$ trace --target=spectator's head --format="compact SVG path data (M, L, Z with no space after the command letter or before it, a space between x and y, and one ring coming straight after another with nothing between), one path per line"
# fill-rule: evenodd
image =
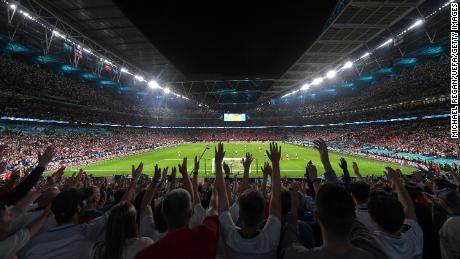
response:
M437 193L437 197L439 198L442 208L443 206L449 214L456 214L460 213L460 192L459 192L455 190L446 188Z
M38 207L43 208L51 204L54 199L60 192L59 188L55 187L50 187L41 195L37 201Z
M80 213L85 206L85 204L82 193L75 189L69 189L58 194L54 200L53 200L51 209L55 217L57 223L59 224L74 223L78 223Z
M243 228L251 228L256 229L260 224L263 220L265 203L265 200L263 196L259 191L252 189L248 189L241 194L238 201L239 205L239 216L242 223Z
M89 186L91 187L87 187L84 191L84 195L86 203L86 210L96 209L100 199L100 191L98 187L96 186Z
M324 232L337 238L347 238L351 229L353 223L355 219L355 205L351 196L344 188L336 184L326 183L320 187L316 197L316 208L317 206L316 215L317 219L323 231Z
M285 188L283 188L281 192L281 201L282 215L284 215L288 214L291 208L291 195L289 190Z
M189 221L192 215L192 203L190 194L186 190L182 189L176 189L166 194L166 195L163 201L162 210L163 215L165 219L169 230L175 230L183 228L188 226Z
M129 202L123 202L112 209L110 213L109 217L107 221L105 241L105 258L113 258L115 259L122 258L123 250L127 239L132 238L138 237L138 227L136 221L136 217L137 215L135 207Z
M381 194L372 195L368 203L368 209L370 216L371 223L376 231L378 230L393 234L399 231L404 222L405 216L402 204L393 196L389 194Z
M161 233L163 233L167 231L167 224L162 212L163 200L160 200L157 206L154 206L154 212L153 216L155 225L155 228Z
M443 189L448 188L455 189L456 187L456 186L447 180L442 178L437 178L433 180L433 191L439 191Z
M370 191L370 187L366 182L360 181L359 182L355 182L350 185L350 190L352 197L356 204L362 204L367 203L369 196Z

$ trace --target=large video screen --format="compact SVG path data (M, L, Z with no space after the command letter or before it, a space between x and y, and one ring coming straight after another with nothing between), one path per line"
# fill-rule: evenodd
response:
M224 113L224 121L227 122L231 122L246 121L246 114L244 113L240 114Z

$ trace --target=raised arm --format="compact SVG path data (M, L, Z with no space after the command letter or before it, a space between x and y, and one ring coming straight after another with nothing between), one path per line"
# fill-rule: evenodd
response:
M353 168L354 173L359 180L363 180L363 178L359 171L359 168L356 162L353 162L352 166Z
M222 170L222 162L225 155L223 144L224 143L218 143L218 147L216 148L215 149L215 165L216 173L215 188L217 188L218 204L218 210L219 214L229 209L229 202L226 193L226 186Z
M250 166L253 160L253 155L248 152L247 151L245 158L242 159L242 163L244 168L244 171L242 183L242 187L241 192L242 192L249 188L249 174Z
M319 184L317 174L317 170L315 165L310 161L307 165L307 174L309 177L311 181L311 184L313 188L311 189L313 192L313 197L316 197L316 193L318 192L319 188Z
M348 190L351 182L351 178L347 167L347 163L345 159L342 156L340 159L339 167L342 169L343 173L343 178L342 178L345 185L345 188Z
M396 191L398 198L399 202L400 201L404 208L405 217L409 219L417 220L414 204L413 203L408 192L404 186L403 182L401 178L401 172L399 169L395 170L390 167L386 167L386 171L384 172L387 177L387 178L392 184L392 188Z
M280 169L281 147L282 146L278 147L278 143L272 142L270 145L270 151L266 151L269 159L271 160L273 169L272 176L272 192L270 204L270 215L277 217L281 222L281 188Z
M186 156L183 160L182 164L180 164L178 165L179 171L182 176L182 180L185 191L186 189L190 194L193 202L194 200L194 193L192 188L192 184L189 177L187 169L187 158Z
M272 169L269 163L267 162L265 162L263 167L261 167L261 170L263 174L263 179L261 189L262 195L263 193L264 199L267 195L266 194L266 189L268 178L268 177L272 175Z
M176 187L176 181L177 169L175 166L173 167L172 168L169 184L169 191L171 191L175 189ZM180 168L180 163L179 166Z
M332 167L329 159L327 145L325 141L323 139L319 138L320 139L314 140L314 148L318 150L320 154L320 158L322 163L325 170L325 175L326 181L331 182L337 182L338 180L336 175Z
M154 170L154 177L153 175L152 181L149 185L144 195L142 200L140 212L141 214L141 218L142 218L148 215L152 215L153 214L151 206L151 203L153 199L160 189L163 184L165 180L164 178L161 178L161 168L158 167L158 165L155 165Z
M198 179L199 165L199 161L197 156L195 156L194 163L193 176L192 180L192 184L194 195L193 194L194 200L193 199L194 205L200 204L201 202L200 196L198 192Z
M224 161L223 163L223 167L225 174L226 192L229 203L230 204L231 204L233 200L232 196L231 187L230 179L231 171L230 167Z
M38 164L31 173L27 176L10 192L6 194L2 197L2 201L7 205L12 205L18 200L26 195L29 191L38 181L44 172L47 166L52 160L56 153L54 147L50 146L42 153L38 153Z
M38 198L41 196L41 191L33 189L17 202L13 209L12 208L13 217L17 217L24 213L29 206Z
M120 202L129 202L133 200L134 198L137 181L142 173L143 169L143 164L141 161L137 168L136 169L134 165L132 165L132 180L128 188L124 194Z

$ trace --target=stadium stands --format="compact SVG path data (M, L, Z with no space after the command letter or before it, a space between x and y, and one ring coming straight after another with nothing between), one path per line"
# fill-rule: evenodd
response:
M0 258L39 259L71 258L80 259L183 259L241 259L309 258L448 259L460 258L460 142L450 137L450 37L448 12L458 1L375 1L339 0L316 40L288 69L274 79L257 75L215 79L190 79L169 61L127 16L113 0L50 1L4 1L0 2L0 22L6 25L0 28ZM223 113L244 113L248 121L225 122ZM285 151L293 147L310 153L304 157ZM364 160L383 173L367 172ZM201 149L192 156L184 151L191 146ZM91 166L102 166L113 165L109 170L90 170ZM258 146L258 153L246 148L249 144ZM124 168L126 161L136 161L131 168Z

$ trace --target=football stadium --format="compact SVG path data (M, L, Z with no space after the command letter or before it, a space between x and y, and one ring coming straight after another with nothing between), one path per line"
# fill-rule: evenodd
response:
M25 0L0 0L0 258L37 259L142 259L147 258L184 259L372 258L383 259L460 259L460 144L458 137L458 0L332 0L310 1L219 1Z

